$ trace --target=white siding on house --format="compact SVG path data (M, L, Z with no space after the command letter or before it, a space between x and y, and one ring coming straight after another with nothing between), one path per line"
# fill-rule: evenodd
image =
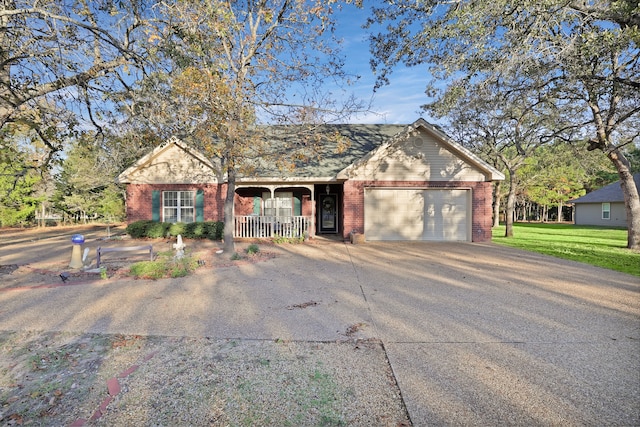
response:
M610 205L610 219L602 219L602 203L578 203L574 205L574 223L577 225L591 225L615 227L626 227L627 225L625 208L624 203L618 202L612 202Z
M398 142L378 151L368 160L352 170L349 175L351 179L386 181L485 181L486 177L479 169L450 151L446 144L424 131L420 131L406 140Z
M179 146L174 144L168 144L164 149L156 153L146 163L131 171L128 175L129 182L136 184L194 184L213 183L217 182L216 176L210 167Z

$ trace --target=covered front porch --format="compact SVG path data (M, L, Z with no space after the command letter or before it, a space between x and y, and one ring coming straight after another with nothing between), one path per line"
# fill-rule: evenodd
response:
M311 238L318 234L336 234L341 231L340 210L342 203L342 185L338 183L325 183L293 184L288 183L276 184L240 184L236 186L234 209L234 238Z

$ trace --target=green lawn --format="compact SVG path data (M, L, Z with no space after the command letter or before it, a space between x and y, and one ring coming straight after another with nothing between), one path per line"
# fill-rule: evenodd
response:
M514 238L504 238L505 229L504 225L493 229L493 243L513 247L566 259L577 261L638 276L640 276L640 253L626 249L627 241L627 230L587 226L578 226L570 224L528 223L515 223L514 228Z

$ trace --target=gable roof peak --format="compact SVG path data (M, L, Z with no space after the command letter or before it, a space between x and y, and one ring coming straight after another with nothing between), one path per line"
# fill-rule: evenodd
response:
M406 126L398 133L363 157L348 166L339 172L336 177L344 179L348 178L352 172L376 156L382 153L397 144L401 144L422 130L433 135L439 141L449 149L469 162L482 171L487 178L492 181L500 181L505 179L505 175L494 167L490 165L472 152L451 138L437 126L430 123L423 118L419 118L411 124Z
M148 166L151 162L167 150L171 148L171 146L175 146L187 153L208 168L213 171L219 176L220 174L219 168L214 167L213 163L200 152L185 142L180 138L174 135L156 147L138 160L116 177L116 183L130 183L134 174Z

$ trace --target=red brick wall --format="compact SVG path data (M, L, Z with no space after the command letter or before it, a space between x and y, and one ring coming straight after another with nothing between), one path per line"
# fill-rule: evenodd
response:
M242 195L236 194L234 200L234 210L236 215L249 215L253 214L254 204L254 195Z
M150 186L146 185L132 184L128 184L126 188L126 194L125 198L126 206L126 217L128 224L139 220L148 220L152 219L152 195Z
M313 214L313 204L311 200L311 195L309 194L303 194L302 197L302 215L305 216L312 216Z
M491 241L492 211L492 182L438 182L426 183L422 181L411 182L397 181L392 182L388 181L381 182L371 181L345 181L343 189L343 200L342 231L344 239L348 239L351 231L364 233L364 187L371 187L460 188L471 188L472 200L472 241L477 242ZM200 189L204 189L204 221L222 221L224 217L223 212L224 199L226 192L226 183L219 187L215 184L199 185L181 184L177 185L169 184L128 184L127 189L127 222L152 219L152 190L168 191L172 190L193 191ZM250 215L253 211L253 198L236 196L235 207L236 213L240 215ZM302 202L303 215L312 215L312 203L309 195L304 194Z
M350 232L364 233L364 187L397 187L418 188L449 189L464 188L471 189L472 199L472 242L483 242L491 240L492 213L492 182L439 182L407 181L345 181L344 188L343 237L347 240Z
M345 181L343 188L343 237L348 240L350 232L364 233L364 191L365 181Z
M492 196L493 186L491 182L478 182L472 189L472 242L484 242L491 241L492 237L493 213L492 206L493 200Z
M195 191L201 189L204 191L204 221L222 221L224 217L223 212L224 199L226 192L226 184L219 186L216 184L204 184L200 185L192 184L128 184L126 191L126 206L127 222L129 223L141 220L152 220L152 193L154 190L165 191Z

